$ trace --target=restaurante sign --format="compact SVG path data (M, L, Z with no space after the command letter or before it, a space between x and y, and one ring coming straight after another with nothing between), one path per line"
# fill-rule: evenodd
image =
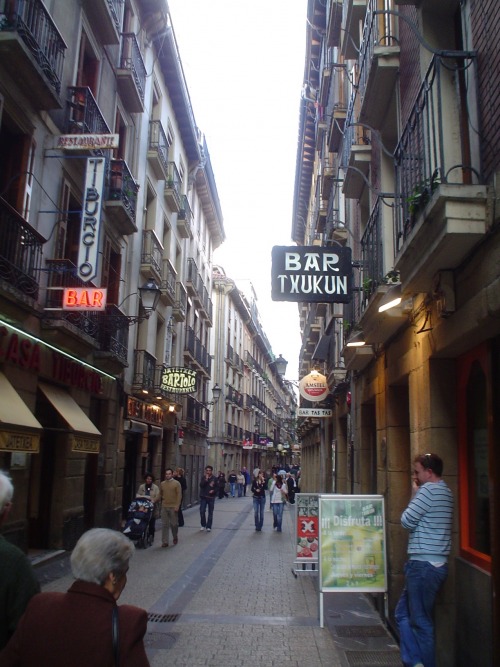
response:
M272 249L272 299L276 301L317 302L328 302L347 303L351 300L352 288L352 253L349 247L324 248L317 246L303 247L295 246L285 247L275 245Z

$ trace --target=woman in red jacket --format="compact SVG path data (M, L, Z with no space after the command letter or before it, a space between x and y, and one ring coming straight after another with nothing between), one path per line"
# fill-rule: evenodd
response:
M109 667L118 663L122 667L149 667L143 641L147 628L147 614L145 610L127 604L118 607L116 603L126 584L129 561L134 551L133 543L121 533L103 528L97 528L84 533L78 542L71 556L72 571L76 580L66 593L50 592L39 593L32 598L11 639L0 655L0 667L38 667L45 664L54 667ZM113 618L116 613L118 621L118 631L113 631Z

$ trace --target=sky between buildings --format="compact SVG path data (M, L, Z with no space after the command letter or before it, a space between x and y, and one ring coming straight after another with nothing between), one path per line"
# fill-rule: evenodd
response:
M301 344L297 303L271 301L271 247L292 245L291 236L293 197L301 92L304 67L307 0L169 0L168 4L197 124L206 137L223 212L226 241L214 254L214 263L223 267L228 277L244 282L250 280L254 287L263 326L276 356L281 353L289 362L287 379L298 380L298 359Z

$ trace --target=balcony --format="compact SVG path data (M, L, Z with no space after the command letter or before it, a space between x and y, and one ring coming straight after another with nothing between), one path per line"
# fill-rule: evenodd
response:
M177 213L180 211L182 202L181 187L181 179L177 168L174 162L169 162L168 167L168 176L165 184L164 195L165 200L173 213Z
M66 106L66 114L65 131L69 134L109 134L110 130L89 87L68 87L68 98Z
M119 44L120 35L123 19L123 9L124 5L123 0L83 0L83 4L87 15L91 21L93 29L99 34L103 44L111 44L115 45Z
M69 287L92 287L92 283L84 283L77 275L77 268L72 262L66 259L50 259L46 261L47 284L45 304L42 326L46 333L46 338L50 337L51 343L67 349L81 357L85 354L99 349L99 312L87 311L76 312L62 309L63 301L63 289Z
M323 160L322 164L321 183L322 199L327 201L330 195L332 189L335 176L335 167L332 160L329 157Z
M346 65L343 63L333 63L331 95L331 111L329 106L329 112L331 112L331 122L329 128L328 143L329 151L333 153L338 152L342 140L347 111L349 97L349 80L346 74Z
M199 301L201 315L207 320L211 323L213 322L213 305L211 300L209 296L209 292L205 286L203 286L200 302Z
M365 341L369 343L386 343L408 319L407 307L404 303L380 313L379 308L388 291L399 282L399 275L393 270L394 258L394 248L392 234L393 221L392 216L392 209L387 201L378 197L361 240L362 263L362 291L360 295L360 317L357 323L363 332Z
M154 120L149 122L149 132L147 158L157 179L162 180L167 180L169 171L168 154L169 146L165 132L160 121Z
M17 300L21 294L33 301L37 301L39 292L39 280L42 258L43 245L46 241L41 235L26 222L22 216L4 200L0 197L0 225L2 232L0 236L0 280L8 285L9 289L13 287L18 295Z
M149 353L145 350L135 350L134 355L134 371L132 387L133 393L143 396L149 394L153 395L155 391L155 383L156 359Z
M185 286L180 282L176 282L175 291L175 301L172 310L172 316L176 322L182 322L186 320L187 304L187 292Z
M116 70L116 75L118 91L126 109L131 113L142 113L144 110L144 103L146 74L146 70L139 46L135 34L131 33L126 33L122 35L122 48L120 58L120 67Z
M363 371L375 357L374 349L372 345L367 344L361 347L345 347L342 352L344 359L346 371Z
M62 109L60 94L65 52L67 47L57 28L41 0L12 0L0 3L0 59L3 67L21 88L32 104L39 110Z
M360 70L358 80L360 100L360 107L359 120L375 128L380 128L387 115L389 106L392 99L399 71L399 56L400 50L395 25L395 17L389 13L375 14L377 3L371 0L365 23L359 59Z
M103 370L112 374L118 374L122 372L124 368L128 366L127 358L128 352L129 319L114 305L107 305L105 313L98 313L98 324L97 339L99 343L99 350L94 353L95 358L99 360L99 367Z
M199 300L201 291L203 284L195 260L192 258L188 258L187 269L187 274L186 283L187 291L190 296Z
M367 6L367 0L345 0L343 6L343 13L342 22L343 26L341 50L343 55L346 60L357 60L360 47L361 27L365 18Z
M186 408L183 412L186 423L192 428L206 434L209 428L209 412L205 406L193 397L189 396L186 399Z
M329 14L327 17L327 43L329 47L336 47L340 46L341 40L342 9L343 0L331 0L329 4L330 8Z
M317 210L316 221L316 226L315 231L320 234L324 232L326 223L327 216L328 200L321 200Z
M196 335L194 331L191 327L186 327L186 333L184 351L184 356L191 360L207 377L210 377L211 371L211 357L207 349Z
M121 235L129 235L137 232L136 218L137 198L139 187L132 175L125 160L110 160L110 170L108 194L105 204L108 216L113 222Z
M395 152L396 186L399 203L395 213L395 269L399 271L404 290L411 292L427 292L431 290L435 274L440 270L456 268L478 242L483 239L487 226L487 192L482 180L479 158L478 140L474 132L479 114L473 92L467 84L470 77L475 77L476 57L472 52L449 52L444 56L434 56L424 79L414 106Z
M343 192L347 198L360 199L364 189L368 181L368 175L371 162L371 149L369 132L364 128L353 124L356 118L354 111L356 96L356 91L354 91L347 114L342 149L342 168L345 169L345 175L343 187Z
M141 255L141 273L148 279L154 280L161 285L162 279L163 247L153 230L144 230Z
M193 220L193 214L186 195L182 195L180 208L177 217L177 229L181 238L193 238L192 224Z
M163 278L160 285L161 294L161 298L164 303L169 306L174 306L176 295L176 271L172 264L169 260L164 260L163 265Z

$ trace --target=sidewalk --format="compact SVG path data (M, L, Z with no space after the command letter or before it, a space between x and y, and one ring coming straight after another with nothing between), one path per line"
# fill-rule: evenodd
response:
M396 643L387 632L365 596L358 594L325 594L324 607L325 628L319 628L319 596L317 590L317 574L294 576L292 572L294 548L293 508L287 507L284 513L282 534L272 530L272 514L266 510L263 532L256 532L254 528L252 498L244 498L216 500L212 532L200 532L199 510L197 506L184 511L185 526L179 529L179 544L161 549L161 523L157 521L157 532L154 546L145 550L138 549L131 562L127 584L119 603L135 604L149 610L149 623L146 644L151 667L162 667L173 664L179 667L277 667L333 667L401 665ZM68 574L52 580L48 570L62 565L55 563L38 567L44 590L66 590L72 579Z

